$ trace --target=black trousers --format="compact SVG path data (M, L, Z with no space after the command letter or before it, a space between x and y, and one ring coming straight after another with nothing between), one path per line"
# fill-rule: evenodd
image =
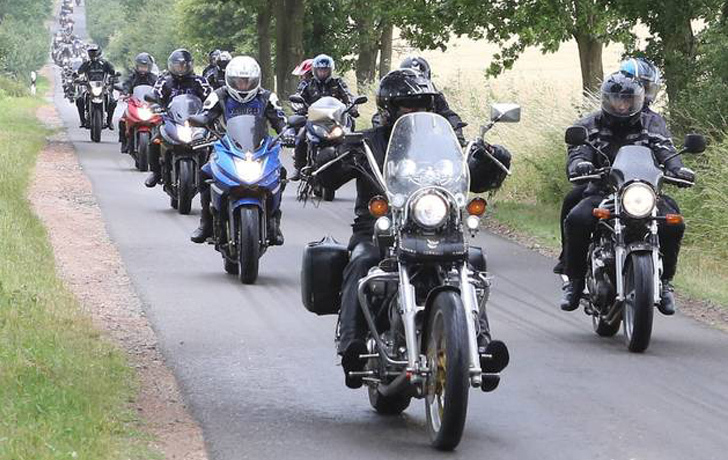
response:
M296 143L294 150L294 166L298 171L305 166L307 161L307 153L308 145L306 139L306 130L304 126L299 132L297 136Z
M567 215L564 226L565 236L566 275L573 279L582 279L586 276L588 250L592 234L596 228L598 219L592 215L593 209L599 206L604 197L600 195L591 195L582 199ZM663 280L671 280L675 275L680 248L686 225L670 225L660 222L658 231L663 261ZM677 203L667 195L662 195L658 202L658 211L661 216L669 213L680 213Z
M76 104L78 112L79 117L81 124L86 124L86 103L85 96L82 96L76 99ZM117 106L117 101L111 96L109 96L108 103L107 123L110 127L112 122L114 113Z
M559 257L560 261L564 262L565 246L565 231L564 227L566 218L571 210L582 200L588 184L575 185L566 195L562 203L560 217L560 226L561 244L562 248Z

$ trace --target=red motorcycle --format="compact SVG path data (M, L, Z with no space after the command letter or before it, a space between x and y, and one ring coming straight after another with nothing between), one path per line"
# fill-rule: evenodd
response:
M149 167L148 156L153 129L162 123L162 117L154 111L148 102L144 99L145 95L153 93L153 87L146 85L141 85L134 88L133 93L127 98L127 107L122 119L125 123L126 129L126 135L128 146L128 151L135 161L136 168L143 172L147 171Z

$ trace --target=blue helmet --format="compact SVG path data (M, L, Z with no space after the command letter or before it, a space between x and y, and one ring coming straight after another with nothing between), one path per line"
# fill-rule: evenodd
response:
M660 71L653 63L643 58L631 58L622 62L619 70L623 73L637 79L641 82L645 89L645 103L648 105L654 102L661 88L662 83Z

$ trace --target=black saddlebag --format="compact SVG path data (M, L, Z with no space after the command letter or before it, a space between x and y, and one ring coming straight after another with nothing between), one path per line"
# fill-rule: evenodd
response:
M320 241L309 243L304 250L301 269L301 285L302 301L306 309L318 315L325 315L338 314L340 308L342 283L344 270L349 260L349 252L346 245L342 245L328 235Z

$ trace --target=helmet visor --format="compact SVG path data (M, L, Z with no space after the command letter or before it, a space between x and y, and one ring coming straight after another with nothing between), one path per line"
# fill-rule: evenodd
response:
M192 64L187 61L179 60L177 61L172 61L168 62L168 69L170 73L176 76L183 76L191 73L192 69Z
M99 55L100 54L98 49L89 49L88 52L88 57L93 60L94 59L96 59Z
M649 82L643 81L643 85L645 89L645 100L650 103L654 102L661 88L660 82Z
M429 94L415 94L415 95L393 98L392 105L396 107L400 113L405 113L423 111L428 111L432 110L433 104L433 96Z
M149 72L151 66L148 64L137 63L136 66L136 71L141 74L145 74Z
M615 93L608 93L606 92L602 94L602 108L606 113L619 118L624 118L633 116L642 110L644 104L645 96L643 91L640 91L635 94Z
M253 90L257 88L260 81L260 77L242 77L228 76L226 79L229 87L239 92L248 92Z
M315 68L314 70L314 74L316 78L320 80L324 80L328 79L331 75L333 70L329 67L324 67L322 68Z

